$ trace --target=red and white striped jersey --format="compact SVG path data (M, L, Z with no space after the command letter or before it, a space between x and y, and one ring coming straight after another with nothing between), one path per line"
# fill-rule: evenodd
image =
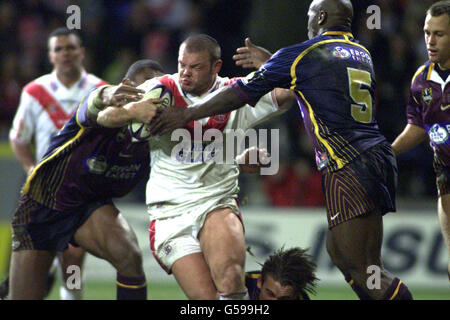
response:
M275 95L271 92L262 97L254 107L248 105L226 114L210 117L189 123L187 127L162 136L150 137L151 171L147 187L146 201L148 205L163 203L177 204L191 206L213 198L224 198L237 196L239 168L234 158L242 147L231 144L230 132L236 132L239 128L244 133L250 128L269 118L281 113L278 107ZM173 95L176 106L188 107L193 104L210 97L220 91L220 89L235 82L237 78L224 78L217 76L215 83L208 92L201 96L196 96L184 93L179 85L178 74L173 74L150 80L141 85L141 89L148 91L159 82L169 88ZM218 163L210 151L211 141L209 134L220 135L224 139L220 147L215 149L216 156L222 147L223 156L223 163ZM151 219L173 216L180 213L160 210L160 216L152 216ZM183 143L186 148L182 151ZM229 146L234 147L227 150Z
M58 79L56 75L56 71L42 76L29 83L23 88L19 105L10 132L10 139L27 145L34 138L36 149L36 162L40 161L49 146L51 137L57 134L58 132L70 118L84 96L93 88L107 83L93 74L88 73L83 70L79 81L70 88L65 87Z

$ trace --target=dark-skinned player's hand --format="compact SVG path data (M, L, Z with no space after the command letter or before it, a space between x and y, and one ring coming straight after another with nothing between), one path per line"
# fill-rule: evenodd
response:
M173 106L166 108L155 117L150 124L150 131L151 135L163 135L176 129L184 127L190 122L188 117L189 115L189 108L183 107Z

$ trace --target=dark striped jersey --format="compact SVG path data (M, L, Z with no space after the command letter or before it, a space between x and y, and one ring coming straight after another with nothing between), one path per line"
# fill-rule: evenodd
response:
M34 200L50 208L60 211L72 209L98 199L106 199L124 196L144 177L148 177L149 169L149 149L148 142L133 142L127 127L119 128L105 128L98 125L95 120L91 120L88 116L87 110L89 95L83 100L74 114L59 133L52 138L49 149L28 178L22 191Z
M435 64L429 61L418 69L412 80L411 84L409 101L407 107L407 119L408 123L418 126L426 130L430 139L430 142L435 154L435 158L442 166L450 166L450 86L448 85L450 81L450 75L443 79L436 70Z
M233 87L246 103L253 104L264 94L276 87L291 89L295 92L305 126L315 148L316 160L319 170L326 168L330 172L338 170L353 160L361 153L386 139L380 132L375 118L374 99L375 78L370 53L361 45L357 43L347 28L339 27L328 31L308 41L281 49L274 54L259 70L245 78L237 81Z
M249 271L251 272L246 272L245 277L245 285L248 291L250 300L259 300L260 293L260 289L258 288L257 283L258 280L261 275L261 271ZM310 298L307 293L303 290L301 292L301 296L299 300L310 300Z

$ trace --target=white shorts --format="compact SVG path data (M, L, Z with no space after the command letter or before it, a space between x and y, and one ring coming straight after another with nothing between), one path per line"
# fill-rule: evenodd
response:
M201 203L193 204L186 206L174 205L172 206L168 205L164 206L164 211L172 209L175 210L182 210L183 213L178 215L167 218L160 218L150 221L149 231L150 247L154 256L157 261L166 272L170 274L173 263L177 260L187 255L202 252L198 238L198 235L205 221L207 214L215 210L228 207L242 220L237 200L236 198L231 197L219 200L215 199L207 200ZM151 218L153 210L162 210L156 206L149 206L148 211Z

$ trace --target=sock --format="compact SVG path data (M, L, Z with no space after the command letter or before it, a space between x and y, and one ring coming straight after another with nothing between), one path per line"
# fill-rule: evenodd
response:
M82 297L83 293L81 289L77 289L71 290L67 289L64 285L61 285L60 290L60 299L63 300L82 300Z
M233 293L226 293L218 292L219 298L219 300L249 300L249 296L248 291L247 289L242 290L244 291Z
M354 280L349 276L345 276L345 279L350 286L351 286L352 290L356 293L360 300L373 300L365 291L355 284Z
M413 300L412 294L411 293L408 288L400 279L396 278L392 281L392 282L390 286L387 290L383 298L383 300Z
M140 277L129 277L117 274L117 282L116 280L117 287L116 296L117 300L147 300L147 287L146 282L145 275Z

